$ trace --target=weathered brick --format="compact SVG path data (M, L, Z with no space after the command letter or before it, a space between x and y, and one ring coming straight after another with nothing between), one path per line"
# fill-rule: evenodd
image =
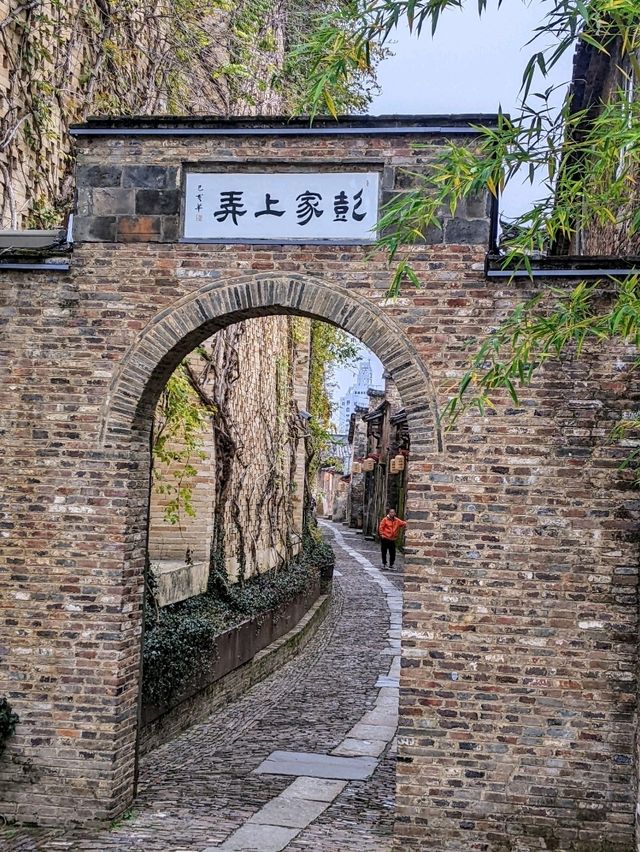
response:
M174 189L176 185L177 168L175 166L153 165L133 165L125 166L123 170L122 186L129 188L141 188L161 190L162 189Z
M444 239L446 243L453 244L460 244L487 245L489 234L489 225L487 219L464 219L456 217L445 220L444 233Z
M135 212L134 207L135 199L133 190L118 188L106 187L104 188L96 188L92 190L91 211L92 216L112 216L115 214L131 214Z
M162 244L162 217L143 226L130 224L130 232L146 243L79 242L69 275L5 273L0 298L6 301L2 348L12 356L0 378L3 460L11 473L4 486L2 605L3 688L23 720L0 765L3 811L19 818L42 816L55 804L58 819L115 814L130 802L133 780L148 474L147 433L155 395L183 354L185 329L196 301L216 325L245 318L248 313L310 310L361 335L395 371L411 428L406 575L396 835L398 847L456 852L464 848L513 849L632 849L636 783L631 751L636 731L637 575L615 573L638 562L637 509L630 500L631 474L618 469L626 450L602 439L623 412L638 406L638 388L617 365L632 363L633 349L614 344L608 352L587 347L581 361L549 362L516 406L498 394L494 413L484 419L470 413L444 436L430 413L446 404L446 388L466 370L469 338L481 338L521 300L538 294L546 282L488 283L482 276L487 221L450 220L440 243L417 247L408 255L425 287L404 286L399 300L386 303L380 291L389 274L384 253L357 246L276 246L267 262L262 246ZM142 160L178 177L176 162L215 162L217 157L276 165L315 157L334 163L356 155L392 166L422 164L409 136L322 139L253 137L144 139L128 150L107 139L80 144L83 167L115 161L126 169L127 187L159 189L160 172L138 172ZM596 823L585 817L593 792L599 792ZM61 731L95 732L95 739L62 735ZM250 270L273 261L273 275ZM116 239L107 217L102 238ZM35 637L36 623L54 635ZM629 575L631 588L617 582Z
M161 216L161 228L162 240L166 242L175 242L179 240L181 236L180 220L178 216Z
M77 169L77 182L84 187L119 187L121 184L122 174L122 170L119 166L113 165L107 165L94 164L90 165L79 165Z
M101 242L113 242L116 238L116 216L94 216L82 217L78 216L74 222L74 239L78 242L90 241Z
M135 211L137 214L160 215L178 215L180 208L180 203L181 193L177 190L138 189L136 193L135 202Z
M124 216L118 217L117 224L117 239L122 242L142 242L159 241L161 237L161 218L158 216Z

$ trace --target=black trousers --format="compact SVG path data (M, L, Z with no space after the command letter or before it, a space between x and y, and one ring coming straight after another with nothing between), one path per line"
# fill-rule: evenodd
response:
M387 552L389 555L389 563L390 567L394 566L396 554L396 545L395 541L383 538L380 539L381 548L382 561L386 566L387 558Z

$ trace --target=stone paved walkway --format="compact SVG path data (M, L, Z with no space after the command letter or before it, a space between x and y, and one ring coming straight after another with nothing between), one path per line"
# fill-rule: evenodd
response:
M337 552L337 568L331 609L319 632L299 656L232 705L145 757L141 765L139 794L130 813L109 829L70 831L0 828L0 848L9 852L69 850L81 852L148 850L160 852L277 852L283 848L295 852L388 852L391 848L395 771L394 737L397 720L397 688L401 607L401 575L378 572L379 559L376 547L344 526L322 523Z

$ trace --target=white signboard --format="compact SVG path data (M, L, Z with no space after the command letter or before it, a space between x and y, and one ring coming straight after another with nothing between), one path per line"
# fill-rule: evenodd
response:
M375 227L378 215L379 174L375 172L273 173L187 173L184 216L184 238L233 242L269 241L288 242L328 241L333 243L370 242L376 240Z

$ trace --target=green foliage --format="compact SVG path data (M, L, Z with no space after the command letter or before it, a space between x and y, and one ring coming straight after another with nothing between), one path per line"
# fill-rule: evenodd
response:
M336 456L330 455L323 456L321 460L321 466L324 468L333 468L337 470L341 471L343 467L343 460Z
M331 446L331 424L332 408L328 388L334 366L342 366L354 363L358 358L358 343L345 332L329 324L319 321L311 321L311 349L309 373L309 410L312 417L309 423L313 454L308 466L309 481L314 482L322 457Z
M299 558L291 564L255 577L236 585L229 584L220 561L214 559L211 569L208 591L203 595L159 609L155 605L153 596L155 583L150 572L146 595L143 659L143 695L145 702L164 703L180 692L197 674L209 672L216 661L216 638L220 633L241 622L285 604L310 585L334 558L329 546L306 535L303 542L303 550Z
M6 698L2 697L0 700L0 756L6 748L6 742L14 733L17 725L20 721L18 715L13 712L11 706Z
M129 808L116 818L109 824L109 830L114 831L118 829L136 817L138 812L134 808Z
M188 682L195 672L207 672L215 662L215 635L224 629L225 623L222 619L215 620L209 616L208 607L202 607L198 598L185 602L184 606L176 605L164 608L150 628L145 628L145 636L143 656L143 693L146 700L159 703L168 699Z
M288 53L284 68L284 76L294 87L292 101L296 111L314 116L320 106L334 116L366 110L376 89L375 66L386 53L380 46L358 38L359 20L357 13L357 3L347 0L345 2L312 4L312 13L300 16L296 43Z
M474 149L453 144L445 146L433 164L429 175L413 175L418 187L385 206L378 226L385 232L379 243L393 262L400 247L421 241L430 226L440 227L441 210L448 209L452 216L464 198L481 195L488 190L496 197L508 183L525 170L531 182L544 170L547 176L543 197L509 224L509 236L503 241L505 267L528 268L532 254L546 253L559 244L568 243L577 233L612 225L629 239L640 232L640 212L635 200L640 169L640 103L628 103L619 92L610 103L603 105L598 116L592 120L589 109L568 114L567 108L556 114L547 106L533 117L527 108L515 121L499 114L496 128L477 127L479 138ZM405 277L416 286L420 283L408 260L404 258L395 266L388 295L396 296Z
M59 223L60 214L58 210L49 202L41 198L32 200L30 213L25 225L26 228L45 229L54 229Z
M230 38L228 52L228 61L222 64L214 73L215 78L224 80L229 89L229 101L234 104L241 104L254 108L258 107L257 96L261 96L271 86L278 63L278 40L274 31L275 21L274 16L276 5L273 0L244 0L236 4L229 17ZM256 63L261 65L261 76L265 84L261 87L256 87Z
M208 77L213 36L210 28L217 15L229 6L228 0L119 0L115 3L95 0L79 3L9 1L0 31L4 60L9 69L9 84L0 125L0 151L5 152L3 213L8 214L15 228L18 214L12 183L26 167L19 155L27 147L35 167L25 172L31 193L28 226L47 227L58 223L72 202L72 187L65 170L71 168L69 124L92 114L142 114L170 110L188 113L193 91ZM77 74L76 66L80 59L82 64Z
M453 214L462 199L489 191L496 196L512 179L533 181L541 175L546 179L541 200L513 223L505 260L512 262L571 239L578 232L611 222L630 236L640 231L640 213L635 203L640 165L640 105L624 91L613 92L595 112L591 106L575 110L570 92L559 112L551 107L553 86L534 92L532 86L538 76L547 77L564 53L582 42L610 56L618 50L621 73L639 78L640 20L637 0L547 0L543 22L533 34L532 42L550 42L532 54L525 68L522 81L523 108L513 120L501 114L496 128L478 127L479 140L468 145L446 144L428 174L417 176L418 188L388 205L379 224L387 232L380 242L393 261L399 246L419 242L428 227L439 224L439 212L446 207ZM321 43L311 44L307 96L312 104L331 103L333 89L338 88L366 62L373 44L384 43L403 18L418 34L427 23L435 32L441 13L461 5L460 0L400 0L376 0L351 4L345 13L352 17L348 48L327 36ZM406 276L416 284L417 279L405 258L392 279L392 295ZM483 13L487 0L479 0L478 11ZM345 30L335 25L336 38Z
M316 520L311 512L306 512L303 533L303 560L319 569L321 573L325 574L329 571L332 571L335 564L335 554L330 544L322 537Z
M577 235L610 231L620 245L639 244L640 104L634 91L640 78L640 18L638 0L542 0L543 20L531 35L532 52L522 74L522 107L514 118L499 114L496 127L476 126L477 136L470 144L446 143L426 172L412 175L415 189L399 196L382 210L379 247L385 249L393 268L388 296L396 296L405 280L418 287L422 284L410 261L410 245L422 242L428 229L440 226L444 210L454 215L459 204L468 197L496 196L512 181L544 179L540 199L512 222L503 235L505 268L530 270L533 255L550 252L565 252ZM471 405L483 411L491 404L490 391L505 389L516 402L518 386L526 386L542 363L569 350L579 357L587 338L604 342L618 338L638 347L636 278L623 283L609 308L596 298L611 289L608 281L589 287L581 283L571 294L552 293L519 307L505 323L482 343L447 410L450 425ZM419 35L426 26L435 34L442 13L464 6L464 0L366 0L349 4L327 20L322 36L309 43L306 100L313 114L324 105L335 115L331 100L349 79L361 74L375 45L383 45L402 20ZM537 81L546 79L564 54L578 47L605 55L622 82L620 88L606 93L606 102L578 104L570 90L560 110L553 109L553 85L535 90ZM627 440L639 423L632 417L619 426L614 435ZM477 0L478 14L486 10L486 0Z
M305 91L307 67L307 42L316 38L322 28L327 9L347 4L327 2L323 0L241 0L228 6L228 36L226 44L226 59L211 72L212 79L223 82L228 90L228 105L231 113L245 113L248 106L251 111L270 112L275 101L282 113L293 111L300 103ZM375 84L373 66L341 86L339 101L340 109L351 112L365 109L370 100Z
M40 201L30 209L29 225L44 227L59 223L72 204L71 158L59 153L70 151L69 124L93 114L145 115L158 113L187 114L201 112L207 103L210 112L230 115L291 110L303 91L306 66L298 47L315 28L319 14L332 4L324 0L130 0L38 3L9 0L0 35L9 72L9 87L0 124L0 134L5 190L2 211L17 228L19 207L14 188L25 167L19 154L27 146L36 169L28 169L32 198ZM369 100L369 88L360 79L342 86L344 109L362 109Z
M192 501L193 483L198 471L195 462L207 458L203 448L203 433L211 427L211 418L215 413L215 407L204 405L194 390L185 366L181 365L168 380L156 410L156 418L154 424L153 463L152 471L155 490L161 495L171 495L164 509L165 520L172 524L179 524L183 513L188 516L196 516Z

